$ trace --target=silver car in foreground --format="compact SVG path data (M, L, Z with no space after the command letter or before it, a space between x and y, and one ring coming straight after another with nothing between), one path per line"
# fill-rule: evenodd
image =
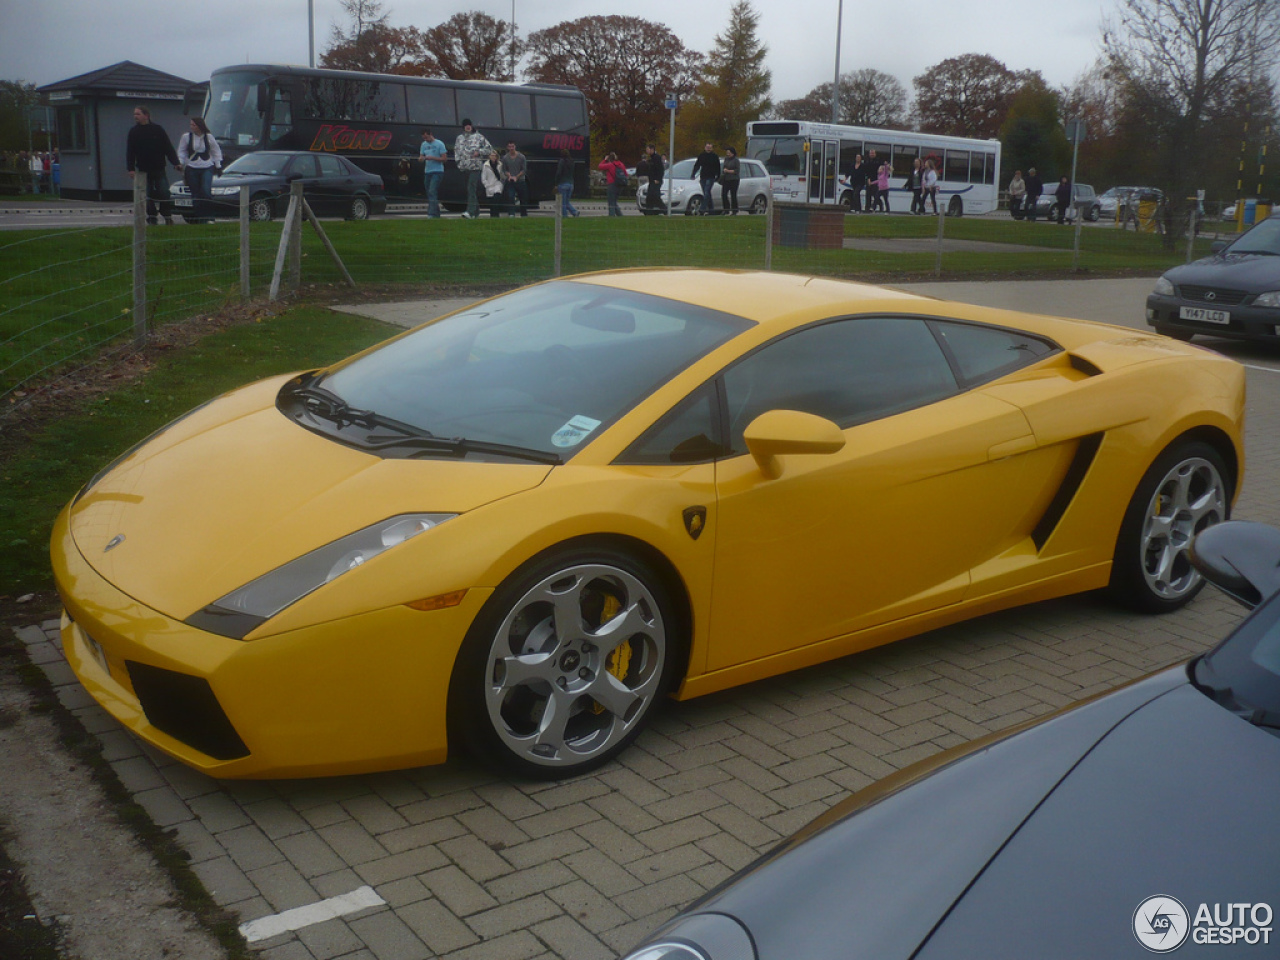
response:
M661 191L662 203L671 205L671 212L695 215L702 213L703 199L700 181L693 179L694 159L690 158L675 163L664 180ZM770 195L770 178L762 163L740 157L740 182L738 190L738 202L740 210L754 214L767 211ZM647 207L648 180L641 180L638 185L637 206L642 212L652 212L658 208ZM718 214L724 211L723 188L717 183L712 189L713 212Z

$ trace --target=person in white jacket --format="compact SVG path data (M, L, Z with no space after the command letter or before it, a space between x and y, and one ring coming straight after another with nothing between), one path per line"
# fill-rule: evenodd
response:
M481 185L492 218L499 218L504 205L505 189L504 179L498 152L494 149L489 153L488 158L481 169Z
M219 145L202 118L194 116L189 123L190 131L181 137L178 148L178 157L185 181L193 200L191 222L212 222L212 181L216 170L220 170L223 156Z

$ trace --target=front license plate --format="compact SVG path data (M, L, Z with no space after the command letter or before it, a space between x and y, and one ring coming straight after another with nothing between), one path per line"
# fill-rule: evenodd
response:
M1188 307L1181 307L1179 313L1180 319L1222 324L1229 324L1231 314L1227 311Z
M179 198L175 200L175 205L182 207L189 207L193 206L193 201L189 198Z

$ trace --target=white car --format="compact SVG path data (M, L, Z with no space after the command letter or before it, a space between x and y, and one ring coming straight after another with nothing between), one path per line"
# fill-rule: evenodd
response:
M695 160L691 158L675 163L664 180L661 191L663 205L670 203L672 212L693 215L702 213L703 199L700 181L692 179ZM771 194L770 178L763 164L754 160L740 158L740 181L738 191L738 209L750 213L763 213L767 210ZM652 208L646 207L648 181L638 183L637 206L642 212L652 212ZM712 188L713 209L716 214L723 212L723 188L718 184Z

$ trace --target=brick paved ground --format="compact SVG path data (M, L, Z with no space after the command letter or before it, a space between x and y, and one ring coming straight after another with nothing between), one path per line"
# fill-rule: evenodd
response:
M87 699L59 655L55 622L19 631L68 704L101 739L114 768L159 825L174 829L213 897L249 921L370 885L386 903L257 943L268 960L464 958L597 960L623 952L666 918L845 795L934 752L1047 712L1202 650L1239 620L1242 610L1208 590L1187 609L1168 617L1143 618L1118 611L1096 596L1072 598L993 615L849 658L669 708L621 759L591 776L562 784L532 784L499 779L463 762L382 775L294 782L218 783L144 748ZM1236 516L1280 524L1273 492L1280 477L1280 372L1249 371L1248 479ZM1235 353L1248 363L1280 367L1275 359L1253 348Z

